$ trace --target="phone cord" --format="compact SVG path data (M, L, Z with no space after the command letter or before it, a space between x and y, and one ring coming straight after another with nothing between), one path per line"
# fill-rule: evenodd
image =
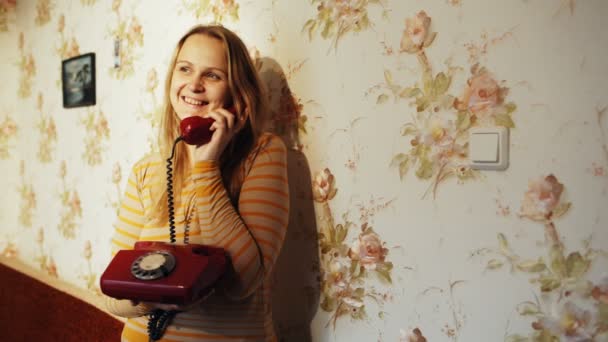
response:
M160 309L156 309L149 314L149 319L147 328L150 341L156 341L160 339L163 335L167 327L177 312L173 310L167 311Z
M175 141L172 148L171 156L166 160L167 164L167 192L168 208L168 212L170 231L170 241L173 245L176 241L175 216L174 203L173 184L172 177L173 170L172 167L175 150L177 143L183 139L180 135Z
M147 327L149 339L151 341L159 340L163 335L167 327L177 312L173 310L167 311L160 309L155 309L149 314ZM176 242L175 221L174 200L173 196L172 165L177 143L183 139L180 137L175 140L172 149L171 156L166 160L167 164L167 188L168 212L170 231L170 240L172 244Z

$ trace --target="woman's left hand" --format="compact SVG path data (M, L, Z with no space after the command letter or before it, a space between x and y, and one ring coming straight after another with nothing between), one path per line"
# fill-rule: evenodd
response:
M243 127L244 121L238 119L236 115L221 107L221 103L215 102L211 102L209 105L209 112L204 116L213 118L215 121L211 126L211 131L213 132L211 140L206 144L197 147L194 152L194 157L195 161L212 160L218 161L222 153L228 144L239 130Z

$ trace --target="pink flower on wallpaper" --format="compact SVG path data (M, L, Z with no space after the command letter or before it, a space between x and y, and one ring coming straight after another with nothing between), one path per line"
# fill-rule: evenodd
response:
M469 110L478 116L482 116L490 111L503 101L500 88L498 83L489 72L483 71L469 79L462 98L457 105L459 110Z
M79 198L78 193L74 191L72 195L72 197L69 203L69 206L72 213L77 214L80 216L82 215L81 202Z
M141 46L143 43L143 36L142 27L137 18L133 17L131 20L129 31L128 30L127 37L130 44L138 43Z
M372 231L366 231L359 235L359 236L349 251L349 257L354 260L358 260L362 266L366 269L374 270L378 264L384 262L389 249L383 247L382 241L378 235Z
M339 297L348 290L348 284L350 281L349 272L349 268L345 264L338 260L335 260L330 263L329 268L329 272L327 276L327 280L326 284L328 287L328 295L332 297Z
M540 179L529 181L528 191L525 193L520 215L535 220L549 219L554 209L558 206L564 187L553 174L552 174Z
M605 276L598 285L594 286L591 292L591 296L596 300L607 305L608 305L608 276Z
M10 118L7 117L4 122L0 125L1 133L4 136L9 137L14 135L17 131L17 126L15 122Z
M421 51L425 47L429 45L435 37L436 33L430 33L429 31L431 23L431 18L427 15L425 11L420 11L415 17L406 19L406 27L401 40L400 48L402 52L415 53Z
M329 169L325 168L324 170L318 173L315 177L313 181L313 192L314 200L318 202L326 202L334 197L337 191L334 186L335 180L333 175Z
M14 258L18 255L18 251L16 245L12 242L8 242L7 246L4 249L1 254L3 257L8 258Z

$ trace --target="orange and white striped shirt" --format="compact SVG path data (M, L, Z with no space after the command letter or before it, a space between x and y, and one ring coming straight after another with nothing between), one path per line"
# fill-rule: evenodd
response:
M188 224L189 242L221 247L228 251L237 276L236 285L225 291L217 291L194 309L177 314L165 332L161 341L276 341L272 318L270 298L271 276L273 267L283 244L289 217L289 192L287 174L286 147L279 137L266 133L260 138L257 146L245 163L246 173L238 202L238 212L234 207L222 182L219 165L212 161L197 162L190 177L186 181L179 198L181 204L175 208L176 236L178 243L183 240L185 228ZM112 256L120 249L132 249L135 241L170 241L168 224L160 227L147 220L154 207L154 200L150 194L153 182L166 179L158 174L166 174L165 160L158 155L143 158L134 165L121 205L112 242ZM130 301L107 298L109 312L125 317L130 317L125 324L121 340L131 342L148 341L147 330L148 319L142 306L133 306ZM264 262L262 267L257 246L249 233L248 228L261 248Z

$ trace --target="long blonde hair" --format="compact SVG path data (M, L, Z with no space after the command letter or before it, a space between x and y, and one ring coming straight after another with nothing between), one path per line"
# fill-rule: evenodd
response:
M267 94L258 73L245 45L235 33L220 25L200 25L192 28L179 40L172 57L165 82L164 107L159 133L159 149L162 156L168 158L176 138L180 136L179 127L179 119L170 102L170 91L172 75L175 68L177 56L188 37L197 34L202 34L222 41L226 54L228 69L228 84L233 106L236 110L238 117L245 117L245 125L232 139L220 157L220 168L223 182L233 204L236 208L244 176L244 162L252 151L261 133L264 124L262 120L263 116L268 110ZM173 161L173 184L175 196L175 207L180 206L180 194L186 178L189 174L190 162L185 143L178 143ZM155 221L166 222L168 217L166 184L165 173L159 174L159 188L153 195L156 199Z

